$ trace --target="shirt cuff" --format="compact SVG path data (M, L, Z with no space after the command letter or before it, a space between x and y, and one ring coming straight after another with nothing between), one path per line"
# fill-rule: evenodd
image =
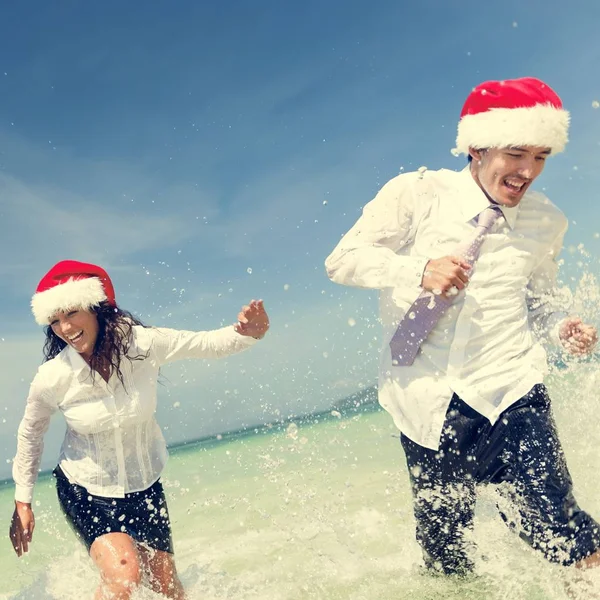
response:
M235 329L233 325L231 328L236 343L245 344L243 345L251 346L260 341L260 340L251 336L247 336L239 334Z
M425 268L430 259L419 257L396 256L394 260L390 263L389 271L389 275L392 287L404 286L419 287L421 286Z
M33 487L25 486L16 484L15 493L15 500L20 502L25 503L31 504L33 497Z
M557 312L549 315L546 325L547 330L548 334L548 341L555 345L562 348L563 346L559 333L564 320L568 317L568 313L564 312Z

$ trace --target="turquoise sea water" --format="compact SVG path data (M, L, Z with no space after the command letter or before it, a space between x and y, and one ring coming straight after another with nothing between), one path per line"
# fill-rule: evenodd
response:
M479 555L477 577L458 581L426 576L420 571L420 551L414 539L410 490L397 433L386 412L369 412L296 425L175 449L163 477L170 507L178 568L191 599L281 600L304 599L375 600L402 599L566 599L565 583L575 577L575 572L547 564L504 527L495 510L492 490L481 490L475 534ZM36 490L36 531L30 554L20 560L12 553L7 536L0 546L0 599L91 599L99 576L60 515L51 478L43 475ZM595 364L577 365L552 377L549 381L561 438L565 447L580 504L600 519L598 438L600 429L598 390L600 381ZM0 489L0 509L6 533L12 508L12 488ZM591 573L583 581L570 584L572 597L589 598L585 585L597 583ZM148 590L139 590L136 599L159 598Z

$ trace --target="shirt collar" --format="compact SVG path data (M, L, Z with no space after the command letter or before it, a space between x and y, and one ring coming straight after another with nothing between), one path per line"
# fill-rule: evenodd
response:
M82 376L89 376L90 372L89 366L79 353L70 346L67 346L65 350L66 350L66 354L71 364L71 366L76 377L81 380Z
M459 187L459 202L462 214L466 222L470 221L482 212L486 207L490 206L490 202L486 195L476 182L471 173L469 164L460 174L461 184ZM519 210L519 205L514 207L498 206L503 214L505 221L512 230L515 225Z

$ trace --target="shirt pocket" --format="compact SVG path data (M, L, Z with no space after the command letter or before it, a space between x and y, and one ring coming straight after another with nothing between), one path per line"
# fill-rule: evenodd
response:
M531 253L513 246L508 245L497 249L494 253L479 259L486 262L489 269L489 277L492 282L499 284L504 284L511 288L517 284L520 286L525 286L534 269L534 258Z
M461 241L473 234L474 228L467 223L458 222L458 223L432 219L423 223L417 232L409 255L432 259L436 259L453 254Z

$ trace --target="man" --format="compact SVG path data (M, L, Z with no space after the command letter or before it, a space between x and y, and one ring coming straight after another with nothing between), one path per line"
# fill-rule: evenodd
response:
M551 561L565 565L600 566L600 528L592 518L578 507L552 416L549 398L543 381L548 366L542 340L560 344L573 354L588 354L597 342L596 329L559 310L560 296L556 290L557 258L567 226L567 218L543 195L530 189L549 155L562 151L567 141L569 117L555 91L535 78L522 79L483 83L468 95L458 127L457 151L469 155L469 166L461 172L425 170L399 175L384 186L325 262L329 278L340 284L379 289L384 338L379 381L379 399L400 430L412 484L417 533L427 567L446 574L466 574L474 568L466 534L472 528L476 484L498 484L503 517L533 547Z

